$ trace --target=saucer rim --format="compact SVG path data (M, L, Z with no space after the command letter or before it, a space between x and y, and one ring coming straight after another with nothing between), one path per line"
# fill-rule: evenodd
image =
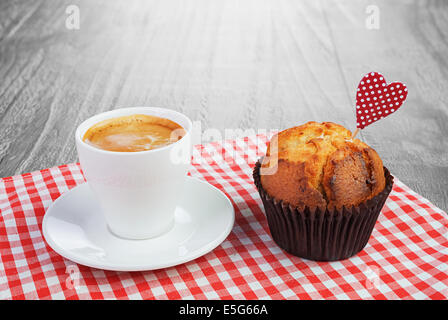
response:
M76 189L85 188L88 186L88 182L83 183L65 192L54 201L50 205L46 210L43 218L41 227L42 235L46 243L58 254L64 258L81 265L97 269L111 271L118 271L131 272L156 270L175 266L189 262L209 253L219 246L228 236L233 229L235 218L235 210L232 202L224 192L207 182L196 177L186 176L186 179L196 183L200 183L212 188L226 200L230 213L230 218L228 223L221 233L211 241L198 249L194 250L183 258L179 258L175 261L171 261L159 264L155 263L150 265L146 264L140 264L132 266L127 264L115 263L113 265L107 264L96 263L97 260L92 259L73 254L56 243L48 232L47 222L56 203L63 201L70 193ZM147 241L148 239L137 240L125 239L125 240L138 242L143 241Z

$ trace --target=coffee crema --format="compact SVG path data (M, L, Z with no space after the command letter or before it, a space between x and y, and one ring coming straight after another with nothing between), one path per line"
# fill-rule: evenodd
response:
M177 123L168 119L150 115L138 114L125 116L104 120L95 124L87 130L82 139L86 143L90 145L103 150L119 152L133 152L146 151L162 147L173 143L179 140L185 135L186 131Z

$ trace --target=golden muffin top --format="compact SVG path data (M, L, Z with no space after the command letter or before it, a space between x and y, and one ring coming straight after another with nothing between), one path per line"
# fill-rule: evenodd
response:
M303 125L284 130L273 136L268 146L267 155L262 164L261 179L262 184L267 193L279 200L285 201L293 205L315 207L334 206L338 207L356 205L376 195L384 189L385 181L382 161L373 149L358 139L351 139L352 132L340 125L329 122L309 122ZM262 171L267 168L271 168L275 171Z

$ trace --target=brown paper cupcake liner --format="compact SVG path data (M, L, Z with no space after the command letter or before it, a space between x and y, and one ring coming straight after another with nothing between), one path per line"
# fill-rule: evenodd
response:
M384 190L374 197L357 206L327 209L305 207L301 210L282 201L278 201L266 193L261 184L259 171L261 165L259 160L254 167L253 176L255 184L258 190L264 206L270 231L273 239L282 249L296 256L317 261L330 261L346 259L360 252L367 244L382 208L393 186L393 176L389 173L388 169L384 167L386 182Z

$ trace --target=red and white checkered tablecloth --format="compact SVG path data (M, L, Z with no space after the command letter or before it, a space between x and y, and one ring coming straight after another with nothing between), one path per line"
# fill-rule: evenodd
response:
M155 271L139 272L116 272L100 270L78 265L60 256L47 245L41 233L41 223L47 207L63 193L85 181L78 164L70 164L12 177L0 179L0 299L213 299L448 299L448 215L396 179L393 190L383 209L369 242L365 249L355 257L339 262L314 262L295 257L282 251L271 239L261 200L252 180L252 168L257 159L264 153L267 139L263 134L249 138L196 146L191 175L205 180L224 191L232 201L236 211L235 227L226 240L213 251L193 261L178 266Z

